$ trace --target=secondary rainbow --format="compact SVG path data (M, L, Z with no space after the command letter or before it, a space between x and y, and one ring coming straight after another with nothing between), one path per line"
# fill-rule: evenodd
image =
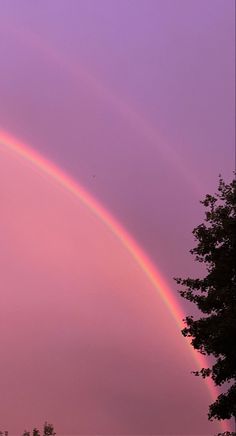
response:
M198 198L204 193L204 186L199 179L198 175L190 168L190 162L187 162L185 157L178 153L175 147L171 146L165 136L140 112L122 97L115 90L111 89L93 74L79 62L69 59L65 56L47 41L43 39L36 33L28 29L17 26L10 26L9 23L1 27L0 32L9 32L26 45L30 47L47 59L48 62L53 63L60 69L67 73L73 81L76 90L77 85L82 81L85 87L91 90L101 101L105 101L114 108L123 119L128 121L129 125L136 131L137 130L145 140L155 148L159 150L159 154L178 172L180 176L184 178Z
M78 198L97 218L103 222L106 227L110 229L117 238L124 246L146 275L153 286L160 296L171 313L177 324L179 329L183 327L183 321L184 315L178 303L172 294L167 284L152 262L147 255L127 231L123 227L110 212L105 209L90 193L77 182L67 174L51 162L46 159L37 152L27 145L23 143L6 132L0 129L0 147L6 148L14 154L26 161L35 168L36 167L42 174L46 175L68 192ZM206 359L191 348L194 358L200 368L208 365ZM206 383L213 400L219 394L218 391L210 379L206 379ZM225 430L225 424L221 423L223 430Z

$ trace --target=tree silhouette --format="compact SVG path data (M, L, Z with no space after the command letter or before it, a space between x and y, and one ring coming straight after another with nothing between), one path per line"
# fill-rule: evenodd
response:
M53 425L46 422L45 421L44 428L44 436L55 436L56 434L54 430L54 426Z
M181 333L186 337L190 337L192 346L202 354L214 356L214 362L211 367L203 368L199 371L194 371L195 376L211 377L216 386L224 386L224 393L220 394L214 403L209 406L208 418L222 420L236 418L236 179L227 185L220 176L218 191L215 195L206 195L205 199L201 202L206 209L204 222L193 230L193 234L198 245L190 251L195 257L196 261L204 264L206 268L206 275L202 278L175 279L182 288L179 292L182 297L195 304L204 316L197 319L193 316L187 316L184 321L186 326Z

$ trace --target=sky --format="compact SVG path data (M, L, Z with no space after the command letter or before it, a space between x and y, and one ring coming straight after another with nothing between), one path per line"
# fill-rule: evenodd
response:
M235 3L230 0L90 0L14 1L0 0L0 129L38 153L75 181L117 222L148 257L169 288L168 298L186 314L194 308L179 298L173 277L203 274L188 252L194 245L191 230L203 220L203 209L199 202L206 193L215 192L219 173L229 182L234 171L235 117L235 57ZM3 139L0 143L1 236L0 265L2 282L1 303L0 426L14 434L50 419L59 434L110 434L208 435L221 430L220 426L207 422L207 408L213 397L206 383L190 374L200 362L180 333L181 311L173 312L164 300L162 290L158 291L117 234L104 220L41 168L21 157Z

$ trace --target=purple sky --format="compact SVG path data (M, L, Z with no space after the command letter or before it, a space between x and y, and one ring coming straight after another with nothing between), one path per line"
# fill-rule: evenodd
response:
M218 173L230 181L234 167L234 74L234 0L58 0L35 2L2 1L0 5L0 127L37 150L71 175L111 212L149 255L177 295L172 276L196 274L199 270L187 252L194 244L190 231L202 220L203 212L199 203L202 196L216 189ZM1 189L2 202L1 225L5 230L0 250L3 291L2 339L4 347L1 373L5 398L0 408L0 424L17 433L28 423L41 422L49 411L60 433L93 432L113 433L206 434L216 430L205 418L209 396L206 386L189 374L195 363L168 311L154 295L150 285L119 244L84 208L40 178L29 168L0 149ZM55 311L48 324L40 321L50 314ZM41 375L36 364L42 358ZM39 396L34 406L32 401L37 391ZM60 296L55 308L55 295ZM82 267L78 269L77 255Z

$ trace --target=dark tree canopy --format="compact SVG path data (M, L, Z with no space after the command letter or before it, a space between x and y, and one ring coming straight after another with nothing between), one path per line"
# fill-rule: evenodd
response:
M218 192L214 195L206 195L205 199L201 202L206 209L204 222L193 230L193 234L198 245L190 251L195 257L195 261L203 263L206 267L206 275L202 278L175 279L182 287L179 294L197 306L203 316L197 319L192 316L187 316L185 320L185 327L182 331L182 335L190 337L192 346L202 354L213 356L214 362L211 367L203 368L193 374L204 377L211 377L217 386L224 385L224 391L209 408L208 416L210 420L214 418L220 420L229 419L236 416L236 182L235 178L230 184L226 184L221 177L219 181Z
M56 434L54 430L54 426L53 425L46 422L45 421L44 428L44 436L55 436Z

